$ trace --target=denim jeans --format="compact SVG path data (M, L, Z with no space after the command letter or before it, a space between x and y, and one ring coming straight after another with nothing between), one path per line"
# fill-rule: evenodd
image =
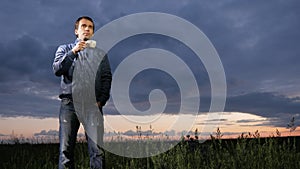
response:
M79 121L75 111L74 105L72 100L67 98L63 98L61 102L61 106L60 110L59 121L60 126L59 129L60 149L59 153L59 169L75 169L74 162L74 150L76 142L77 134L80 125L80 121ZM88 149L90 161L90 169L102 169L104 162L104 152L98 144L103 142L103 119L100 124L94 127L88 126L90 132L96 132L98 136L97 135L98 140L93 138L92 140L86 132L86 135L88 145Z

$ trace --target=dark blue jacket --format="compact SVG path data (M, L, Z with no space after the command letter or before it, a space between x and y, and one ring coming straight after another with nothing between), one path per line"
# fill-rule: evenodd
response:
M62 45L59 46L55 54L53 65L53 70L56 76L61 76L61 89L60 98L67 96L72 96L72 91L79 90L77 89L84 90L81 94L87 93L88 90L94 87L95 94L97 102L101 102L103 106L110 97L110 92L112 77L111 70L109 62L108 57L105 52L97 48L92 48L94 49L87 48L77 54L72 53L72 49L76 44L80 40L76 39L74 43ZM83 83L87 83L83 89ZM77 79L77 83L73 82ZM76 75L76 77L72 76Z

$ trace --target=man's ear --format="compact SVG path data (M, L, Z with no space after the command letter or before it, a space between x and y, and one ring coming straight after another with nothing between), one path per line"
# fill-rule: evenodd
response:
M76 36L78 36L78 32L76 28L74 32Z

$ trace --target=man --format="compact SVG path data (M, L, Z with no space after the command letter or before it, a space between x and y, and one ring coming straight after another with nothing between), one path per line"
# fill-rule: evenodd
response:
M60 151L59 160L59 169L66 168L74 169L74 149L76 142L77 132L82 121L86 132L86 135L90 160L90 167L95 169L102 168L103 164L104 152L101 150L100 145L103 140L103 117L102 108L109 98L111 85L112 75L107 55L103 52L96 48L94 49L89 48L88 42L94 34L94 22L90 17L82 16L77 19L75 23L75 34L77 38L74 43L59 46L56 52L53 64L53 69L56 76L61 76L61 93L59 96L61 100L59 119L60 128L59 126ZM94 71L91 65L96 63L98 69ZM90 81L85 79L87 76L95 81ZM93 96L97 98L94 101ZM97 120L95 124L93 120ZM93 108L96 107L97 111Z

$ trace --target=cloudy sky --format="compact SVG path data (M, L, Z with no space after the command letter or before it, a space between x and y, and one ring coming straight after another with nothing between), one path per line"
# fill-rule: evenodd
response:
M162 12L178 16L196 25L210 40L218 52L223 65L227 81L227 98L225 111L245 112L264 117L270 119L271 125L284 127L292 117L299 117L300 109L300 65L300 47L300 21L300 2L296 0L243 1L233 0L214 1L184 0L92 0L88 1L54 0L50 1L42 0L3 0L0 7L1 36L0 47L1 56L0 77L0 117L12 117L25 116L37 118L58 117L59 103L58 98L60 77L55 77L52 71L52 64L55 52L58 45L75 41L74 22L81 15L91 16L95 21L96 30L120 17L139 12ZM193 54L188 48L177 41L167 37L152 35L142 35L129 38L124 42L119 44L110 52L112 69L115 70L119 62L132 52L145 48L154 47L166 49L181 56L186 63L190 65L196 77L200 91L203 95L200 110L206 111L210 101L208 89L210 84L206 73L200 61L196 62L192 60ZM156 70L150 70L136 76L134 82L131 87L132 101L138 109L144 110L150 107L147 102L148 92L155 88L160 88L165 91L169 102L166 111L170 113L179 109L177 104L178 87L170 76ZM117 114L110 99L107 108L106 114ZM155 79L170 79L163 82L154 83Z

